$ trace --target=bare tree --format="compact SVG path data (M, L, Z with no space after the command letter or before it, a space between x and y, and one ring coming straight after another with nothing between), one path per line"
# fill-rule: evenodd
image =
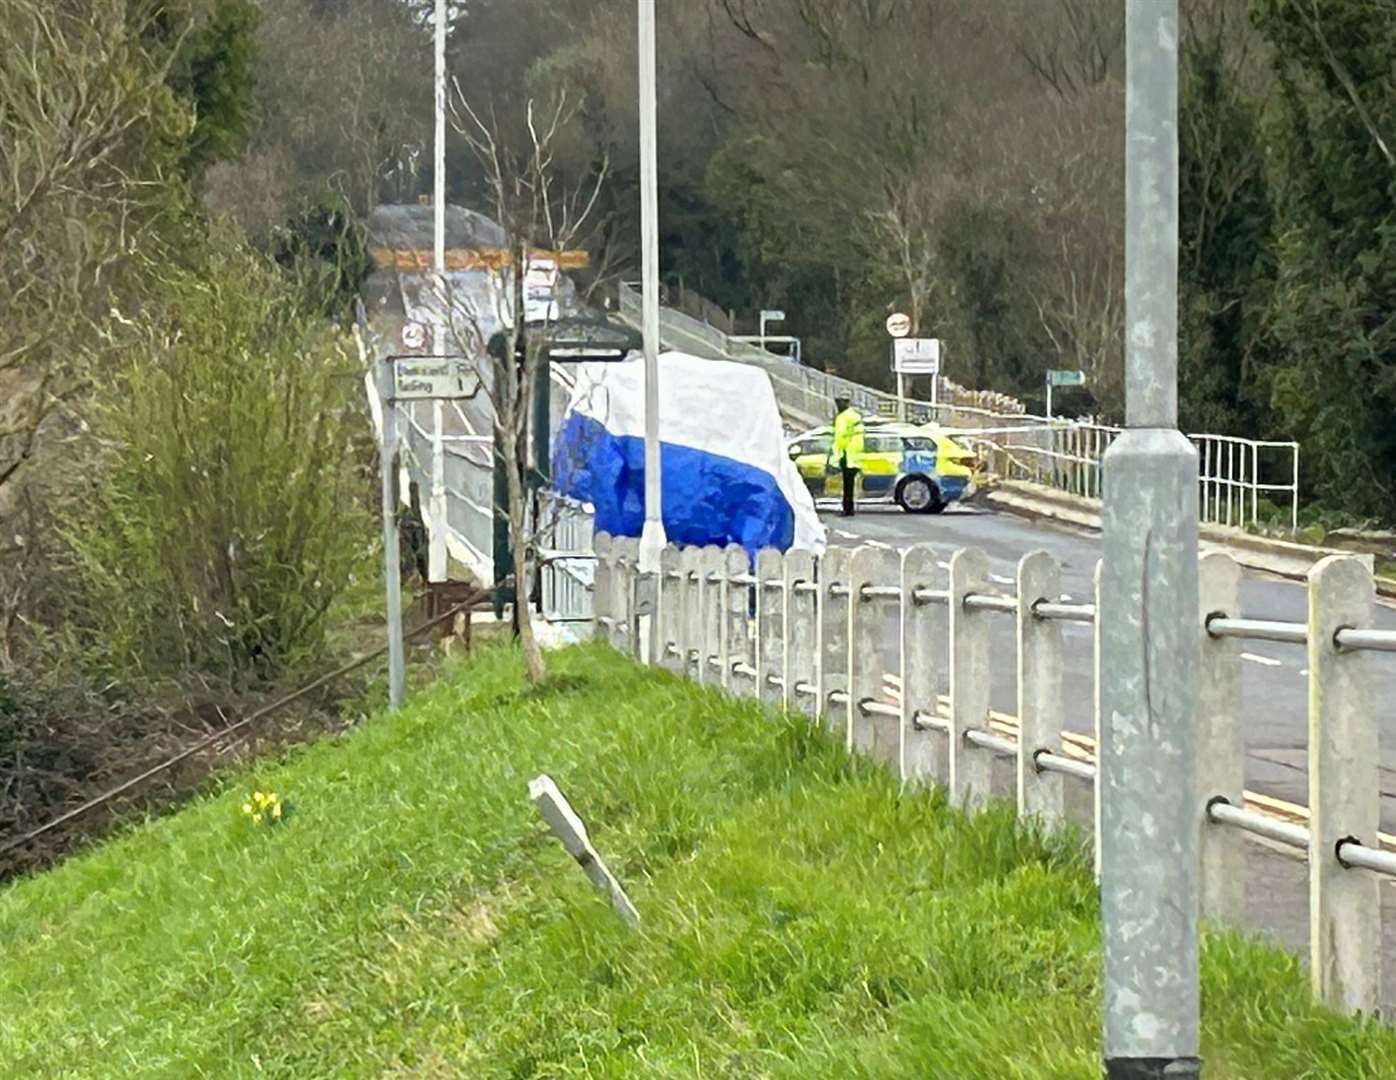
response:
M11 638L44 577L46 523L54 498L81 475L72 444L81 427L76 408L96 367L114 351L112 308L134 292L151 262L152 226L175 201L166 173L175 171L176 149L190 122L163 86L183 28L162 25L164 46L142 44L160 40L151 4L143 18L130 4L83 4L50 0L0 0L5 45L0 50L0 668L9 661Z
M141 152L179 121L162 102L161 85L165 72L139 46L141 27L129 28L121 5L100 5L86 12L45 0L0 0L0 19L9 43L0 53L0 304L0 517L4 517L4 489L32 457L39 428L52 411L82 384L74 359L101 329L114 267L127 261L159 196L162 177L149 171L160 156Z
M527 330L526 278L529 265L538 265L540 247L553 254L575 250L590 228L610 167L605 156L570 177L558 162L581 103L562 90L540 107L534 98L526 102L521 132L512 140L496 111L477 112L457 86L451 100L453 125L477 157L485 177L491 212L505 236L505 249L495 268L494 311L473 310L452 296L449 282L441 282L444 309L450 312L450 331L458 349L487 366L483 383L489 397L496 443L504 462L517 624L529 683L538 685L546 673L526 601L526 588L540 524L536 508L529 505L529 480L534 431L535 398L544 348L542 335ZM545 321L552 318L551 307L544 303Z

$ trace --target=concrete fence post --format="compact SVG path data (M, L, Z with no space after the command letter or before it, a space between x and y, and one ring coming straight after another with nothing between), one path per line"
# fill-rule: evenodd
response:
M616 622L618 631L616 647L628 652L638 662L642 657L637 607L638 569L638 539L626 537L614 540L612 546L616 559L616 586L612 591L617 610Z
M702 664L704 633L704 613L703 548L696 546L682 548L680 559L680 572L683 576L683 616L680 647L683 652L681 673L698 681L702 681Z
M749 632L749 604L751 593L749 587L737 580L749 575L750 561L745 551L740 545L732 544L725 548L723 578L723 615L721 645L722 685L732 694L748 692L754 689L754 679L737 668L754 669L753 641Z
M1061 568L1057 560L1046 551L1035 551L1022 557L1017 568L1017 664L1019 736L1017 762L1017 797L1019 816L1038 819L1044 827L1055 828L1064 820L1064 777L1060 774L1038 770L1035 756L1041 749L1060 754L1064 715L1062 687L1062 631L1060 622L1039 618L1033 609L1040 601L1056 602L1061 594Z
M808 550L791 550L786 554L784 562L787 601L785 681L783 701L787 708L817 715L817 696L800 692L800 687L808 687L818 693L818 650L819 616L815 557Z
M815 716L823 719L829 731L842 739L846 747L852 745L847 705L834 703L830 697L837 692L846 692L848 688L848 573L851 555L848 549L829 546L819 564L819 641L818 696L816 700Z
M725 551L714 545L703 547L700 569L702 581L702 619L698 666L699 670L698 678L701 683L723 685L721 674L723 610L724 591L722 581L726 565Z
M1366 628L1374 625L1374 587L1371 574L1356 556L1329 556L1313 567L1309 575L1308 658L1309 669L1310 965L1314 991L1323 1002L1345 1012L1374 1012L1379 1006L1381 949L1379 878L1365 871L1345 868L1336 856L1339 842L1350 837L1376 848L1379 823L1379 744L1368 655L1338 648L1334 637L1341 628Z
M890 705L885 683L887 674L901 671L899 625L900 557L893 548L865 546L855 550L849 564L849 651L848 662L850 707L851 748L887 765L898 766L900 758L900 716L890 717L864 712L863 703L874 702ZM899 595L892 597L865 596L866 587L896 587Z
M1241 567L1228 555L1214 552L1201 559L1199 566L1199 609L1203 620L1198 713L1198 827L1200 831L1200 909L1203 917L1231 926L1240 926L1244 913L1245 840L1240 830L1211 825L1206 816L1210 800L1220 797L1240 808L1244 801L1245 743L1241 720L1241 639L1213 637L1206 632L1206 622L1212 617L1240 617Z
M763 702L774 705L784 700L784 683L786 672L786 636L785 625L787 605L784 558L779 550L767 547L757 554L755 575L757 580L756 593L757 659L756 694Z
M676 545L669 544L662 550L660 560L659 605L659 636L656 663L666 670L682 675L685 669L682 645L684 634L686 590L682 573L683 555Z
M948 775L945 735L917 721L918 713L930 718L937 716L941 679L940 650L947 636L947 609L943 602L915 598L918 591L937 589L944 581L937 553L928 545L916 545L904 551L901 569L902 600L900 617L901 693L903 743L901 776L904 782L932 784L946 782Z
M971 594L988 592L988 558L981 549L968 548L957 551L950 561L949 614L950 640L950 698L949 785L952 802L971 812L982 807L990 795L991 765L990 753L969 743L964 736L969 728L987 729L990 706L990 649L988 612L967 610L964 599Z
M593 537L593 551L596 558L593 585L593 605L594 635L597 639L613 643L612 622L615 616L612 601L614 575L613 544L610 534L603 532L596 532Z

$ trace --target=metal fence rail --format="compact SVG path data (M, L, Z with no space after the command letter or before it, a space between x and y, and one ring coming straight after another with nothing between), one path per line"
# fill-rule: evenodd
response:
M1094 623L1099 604L1061 603L1061 563L1044 551L1022 558L1012 591L993 586L983 551L957 551L946 570L932 547L829 549L819 561L807 552L762 551L752 568L742 548L665 548L660 563L657 610L643 641L637 614L638 542L595 535L595 632L618 648L693 679L812 715L850 748L883 761L905 782L943 784L956 804L972 810L988 800L992 756L1014 760L1018 813L1052 827L1065 821L1065 778L1094 781L1096 738L1066 731L1062 673L1063 624ZM1381 962L1378 875L1396 876L1396 839L1379 832L1379 787L1372 654L1396 651L1396 632L1376 629L1373 575L1358 557L1333 556L1316 565L1309 578L1309 619L1303 624L1245 618L1239 609L1241 569L1229 556L1210 553L1200 563L1199 801L1193 825L1200 830L1200 905L1205 916L1236 925L1243 918L1244 836L1250 834L1305 854L1310 874L1311 972L1316 996L1337 1009L1370 1012L1378 1007ZM1309 808L1290 806L1244 789L1245 749L1240 720L1241 650L1244 640L1278 641L1306 649L1310 685ZM1017 716L990 711L991 619L1014 626L1017 681ZM943 642L949 663L938 663Z
M1028 415L1013 397L988 391L970 391L941 380L941 401L899 400L894 395L827 373L799 365L679 311L661 307L661 335L667 343L709 356L760 365L769 375L783 410L808 427L828 423L835 397L846 397L865 414L896 414L904 408L909 419L982 432L968 438L997 476L1043 484L1072 494L1099 499L1101 491L1101 459L1122 429L1106 425ZM1190 435L1199 455L1199 518L1204 523L1245 527L1262 517L1262 498L1288 511L1291 528L1297 528L1299 444L1291 441L1259 441L1207 433ZM619 286L620 313L633 322L640 317L640 294L631 284Z

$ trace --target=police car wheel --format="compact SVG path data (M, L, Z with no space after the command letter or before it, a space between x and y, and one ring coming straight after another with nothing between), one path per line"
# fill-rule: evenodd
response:
M898 484L895 494L896 501L903 510L910 513L936 513L945 508L935 483L924 477L907 477Z

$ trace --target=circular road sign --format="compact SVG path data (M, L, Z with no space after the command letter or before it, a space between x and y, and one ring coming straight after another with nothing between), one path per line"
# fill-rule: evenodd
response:
M911 320L909 316L903 313L895 313L888 317L886 324L887 331L894 338L906 337L911 331Z
M423 323L414 321L406 321L403 326L401 332L402 343L405 348L415 350L425 347L428 335L427 328Z

